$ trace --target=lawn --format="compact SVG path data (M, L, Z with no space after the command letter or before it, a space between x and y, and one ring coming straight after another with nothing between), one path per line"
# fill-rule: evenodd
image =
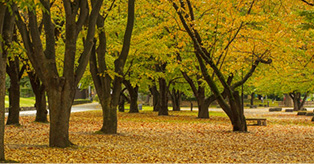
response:
M25 98L21 97L20 100L20 106L23 107L33 107L35 103L35 98L33 97ZM5 96L5 107L8 108L9 106L9 97L7 96Z
M170 112L170 116L157 116L157 113L146 110L136 114L122 113L118 113L119 121L117 135L102 135L95 132L101 128L102 118L102 114L100 110L96 111L74 113L71 115L70 128L70 140L76 145L65 149L48 147L49 129L49 124L35 123L33 116L21 117L21 121L22 126L7 126L5 138L6 159L13 160L24 163L204 163L234 163L232 162L255 163L259 162L268 163L282 163L291 162L314 163L314 158L313 154L314 146L314 126L310 121L310 117L280 114L276 115L266 115L260 116L268 118L267 126L250 126L247 133L239 133L231 132L231 127L230 122L226 116L219 112L210 113L211 119L196 119L197 112L186 111L176 112Z

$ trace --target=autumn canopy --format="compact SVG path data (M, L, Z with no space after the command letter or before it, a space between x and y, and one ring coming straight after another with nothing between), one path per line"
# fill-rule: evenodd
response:
M49 142L49 147L67 148L77 144L71 141L71 110L78 88L89 88L89 99L95 98L91 91L98 93L96 97L102 111L101 123L97 133L114 135L119 132L118 111L124 112L124 103L128 102L130 113L138 113L143 107L138 98L146 96L151 99L152 110L157 112L160 117L169 115L169 98L173 111L180 111L181 100L196 101L198 109L197 118L211 119L209 108L212 104L220 107L233 132L248 132L244 104L244 95L251 95L251 106L257 92L258 96L269 95L280 97L285 94L291 96L294 111L304 110L304 104L314 90L313 79L314 72L313 68L314 2L310 0L293 0L289 1L275 0L109 0L0 0L0 143L0 161L4 161L5 133L5 120L7 125L23 125L20 119L20 88L23 78L27 77L36 101L36 122L49 123ZM5 117L5 95L9 96L8 118ZM91 113L86 115L93 117Z

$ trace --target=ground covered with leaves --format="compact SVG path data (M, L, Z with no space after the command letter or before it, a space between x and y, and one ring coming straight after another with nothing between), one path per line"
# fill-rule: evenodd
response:
M196 119L196 112L183 111L179 112L170 112L170 116L157 116L157 113L147 111L137 114L119 113L118 135L104 135L95 132L101 128L102 120L102 114L100 110L86 112L74 113L71 115L70 130L70 140L76 145L65 149L48 147L49 131L49 124L35 123L32 116L21 117L21 122L22 126L7 126L6 131L5 140L6 158L23 163L92 163L100 162L105 163L172 163L176 162L181 163L212 163L221 162L225 163L234 162L252 163L253 162L276 162L280 163L293 162L314 163L314 158L313 154L314 148L314 126L309 117L283 114L260 116L267 118L267 126L250 126L247 133L239 133L231 132L232 128L228 119L224 114L217 112L211 114L211 119Z

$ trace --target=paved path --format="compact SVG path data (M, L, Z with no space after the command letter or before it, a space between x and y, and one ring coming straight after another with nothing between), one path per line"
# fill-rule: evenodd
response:
M100 108L100 104L98 102L94 102L94 103L83 104L77 105L72 106L71 112L73 113L76 112L88 111L93 110L99 110ZM20 116L35 115L36 115L36 110L33 110L29 111L20 111ZM9 113L6 113L6 117L8 114Z
M100 110L101 108L99 103L97 102L92 102L94 103L90 103L77 105L72 106L71 112L74 113L74 112L78 112L94 110ZM275 114L279 112L269 112L269 107L265 108L255 108L251 109L251 108L244 108L245 114L252 115L256 115L271 114ZM20 111L20 115L22 116L31 115L35 115L37 111L33 110L31 111ZM220 108L209 108L209 111L223 112L224 111ZM288 115L290 114L294 114L296 113L288 112L284 112L286 108L287 109L291 109L291 107L283 107L282 112L280 113L284 113ZM182 107L181 110L190 110L190 108L186 107ZM314 108L312 106L311 108L307 108L307 111L313 111ZM193 111L197 111L198 109L199 108L195 107L194 106ZM7 116L7 113L6 114Z

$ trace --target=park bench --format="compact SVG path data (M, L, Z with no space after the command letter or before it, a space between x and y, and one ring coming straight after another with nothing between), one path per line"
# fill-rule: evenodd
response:
M246 121L248 122L247 125L248 126L266 126L266 118L247 118Z

